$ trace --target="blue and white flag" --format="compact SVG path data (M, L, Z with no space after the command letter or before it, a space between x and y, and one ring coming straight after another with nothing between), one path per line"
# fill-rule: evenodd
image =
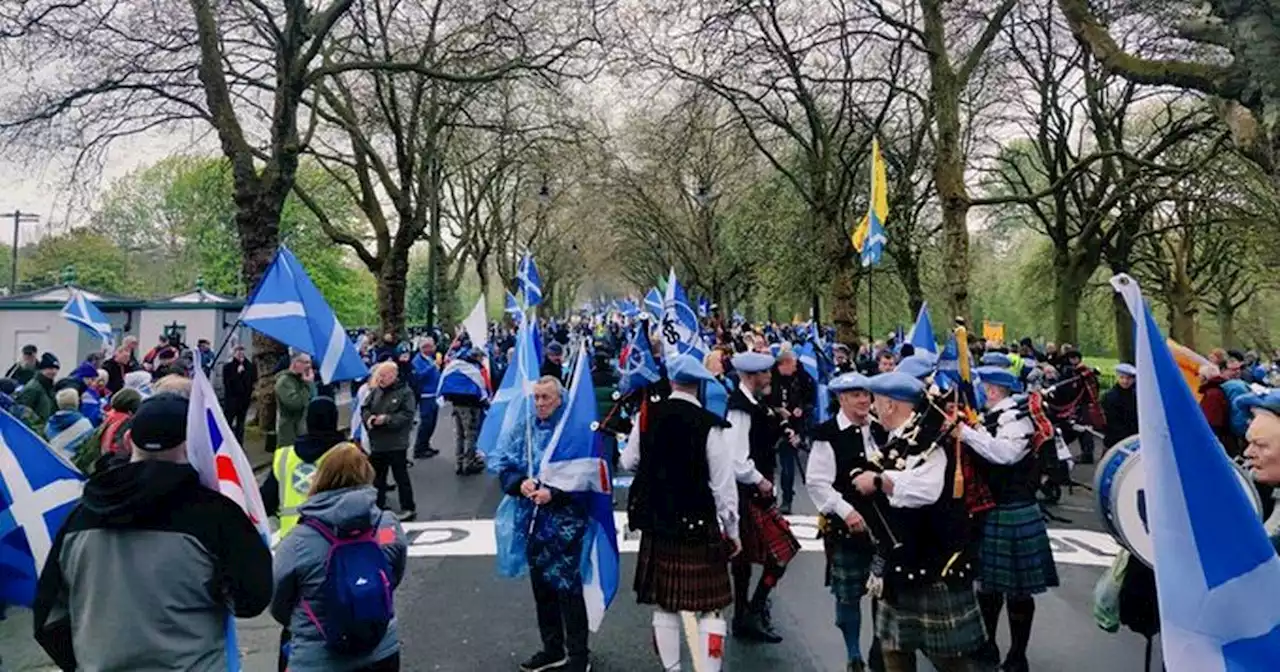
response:
M320 379L326 383L362 379L369 373L357 350L331 308L309 277L298 260L285 246L281 245L274 260L249 298L239 318L244 324L296 350L311 355L318 362Z
M518 324L524 323L524 310L519 303L516 298L511 292L507 291L505 294L504 312L511 315L513 321Z
M916 350L925 350L932 353L937 354L937 345L928 309L927 302L923 302L919 311L915 323L905 338L907 343L911 343Z
M478 364L459 358L455 358L448 363L442 372L436 392L437 396L444 395L450 395L469 396L484 399L489 398L489 392L483 374Z
M644 298L644 303L646 311L650 313L654 318L660 320L663 313L663 299L657 288L651 288Z
M877 218L871 217L867 235L860 254L861 262L864 267L873 266L879 263L882 257L884 247L887 243L887 233Z
M657 382L661 377L657 363L653 356L651 344L647 331L647 323L642 322L635 327L633 336L627 348L627 356L620 369L620 378L617 387L619 393L624 395L649 384Z
M671 269L667 285L667 293L664 301L660 327L663 343L664 359L668 361L678 354L689 354L701 361L708 350L700 335L700 329L698 319L683 288L676 277L674 269Z
M67 459L51 448L25 424L7 413L0 411L0 605L31 606L34 601L38 579L57 534L81 496L84 477Z
M1136 324L1135 343L1139 429L1145 476L1145 493L1159 605L1163 659L1170 672L1250 672L1276 669L1280 658L1280 590L1280 562L1253 505L1240 486L1236 472L1189 389L1134 279L1121 273L1110 280L1114 288L1123 297Z
M62 317L77 325L92 336L100 339L105 347L112 348L114 344L113 330L109 321L99 308L85 297L83 292L79 290L72 290L72 294L61 310Z
M635 302L630 299L624 299L619 302L619 311L627 318L631 319L637 317L640 311Z
M536 330L522 321L518 331L513 359L509 365L485 415L477 440L477 450L492 455L502 436L512 430L525 410L532 386L540 374L539 359L534 338Z
M584 600L586 604L589 626L592 631L598 631L606 610L616 595L620 582L619 550L613 512L609 460L604 451L600 434L592 429L596 419L596 401L591 377L589 356L584 348L580 350L567 397L567 405L544 453L538 474L542 484L578 496L588 514L589 521L581 558Z
M528 308L534 308L542 302L543 293L540 275L531 254L526 253L520 263L516 280L518 288L524 298L525 304Z
M706 318L710 316L710 301L705 297L699 296L697 303L697 308L699 317Z

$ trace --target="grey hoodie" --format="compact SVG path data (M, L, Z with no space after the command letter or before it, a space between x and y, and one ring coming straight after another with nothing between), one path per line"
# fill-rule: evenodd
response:
M330 546L320 533L305 525L297 525L280 543L275 553L274 566L275 590L270 610L274 618L292 632L292 649L288 666L291 672L325 671L340 672L359 669L399 652L397 621L393 619L382 642L368 655L360 657L336 656L327 649L322 635L303 610L301 600L306 599L320 621L324 621L323 605L319 604L325 573L325 566ZM394 538L383 546L391 567L393 588L398 587L404 573L407 548L404 532L392 514L378 510L375 505L376 492L372 485L317 493L299 507L299 515L316 519L332 528L348 530L377 523L380 540L389 534Z

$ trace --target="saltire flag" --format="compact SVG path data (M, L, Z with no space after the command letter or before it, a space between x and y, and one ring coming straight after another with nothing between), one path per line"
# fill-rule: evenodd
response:
M524 323L524 311L513 294L509 290L505 294L504 312L511 315L513 321L518 324Z
M529 308L534 308L542 302L542 288L540 276L535 263L531 255L526 253L520 263L516 280L518 288L525 300L525 305Z
M487 314L484 295L482 293L477 303L462 325L466 330L471 341L472 347L484 349L488 342L488 329Z
M527 398L540 374L537 346L534 339L537 330L526 322L522 322L517 333L515 352L486 413L477 438L477 450L492 455L497 448L500 437L509 432L517 422L525 408Z
M634 318L638 315L640 311L635 302L630 299L624 299L619 302L619 310L626 318Z
M649 384L655 383L661 378L658 365L653 356L651 344L649 339L647 323L642 322L634 331L620 369L620 377L617 387L619 393L624 395Z
M707 348L700 336L698 320L683 288L676 277L674 269L671 269L667 286L667 291L663 306L661 322L661 331L664 349L664 359L669 360L677 354L689 354L701 361L706 354Z
M1121 273L1110 282L1124 300L1137 325L1135 342L1139 431L1145 478L1145 493L1161 624L1163 659L1170 672L1231 672L1275 669L1280 657L1280 601L1263 597L1280 595L1280 562L1254 507L1240 485L1238 474L1208 425L1143 297L1136 281Z
M656 319L660 319L663 314L663 299L657 288L651 288L644 298L645 309Z
M697 303L697 309L700 318L707 318L710 314L710 304L709 300L702 296L699 296Z
M816 346L814 340L807 340L794 349L799 362L814 381L816 388L816 418L819 423L827 421L829 417L827 379L820 370L820 360L817 354Z
M884 246L887 242L887 233L884 226L889 214L887 191L887 169L877 139L873 137L872 144L871 185L868 211L859 225L852 234L852 242L855 248L860 254L862 266L874 265L880 261Z
M74 288L70 297L61 310L61 316L102 341L104 347L112 348L114 344L114 337L111 325L107 318L97 306L86 298L83 292Z
M296 350L311 355L318 362L320 379L326 383L362 379L368 376L368 370L351 340L329 305L309 277L296 257L282 244L272 263L249 298L240 316L240 321L247 326Z
M606 610L616 595L620 582L620 558L612 504L612 477L599 433L592 429L596 421L596 399L590 373L590 362L586 348L581 348L567 396L567 405L543 455L538 473L540 481L547 486L575 495L588 513L588 529L584 541L580 563L584 597L590 630L598 631Z
M259 533L265 546L270 546L270 532L267 516L252 466L226 420L213 387L201 367L195 367L187 420L187 460L199 475L201 484L220 493L240 506ZM228 613L226 620L226 654L229 672L236 672L241 669L234 614Z
M918 350L925 350L932 353L937 354L937 345L934 334L933 327L928 310L927 302L923 302L918 313L917 318L910 331L906 336L906 342L910 343Z
M6 412L0 411L0 605L31 607L35 598L38 579L58 532L81 497L84 477L69 461L22 422Z
M436 393L438 397L445 394L476 397L482 399L489 399L489 390L482 371L479 365L461 358L453 358L446 366L442 372Z
M809 341L815 344L815 352L821 381L829 381L835 371L834 352L832 344L823 340L816 320L809 322Z

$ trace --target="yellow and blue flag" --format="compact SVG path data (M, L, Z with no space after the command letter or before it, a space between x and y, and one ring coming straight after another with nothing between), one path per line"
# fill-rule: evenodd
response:
M867 214L852 235L852 241L855 248L860 254L863 266L878 264L887 240L887 234L884 228L889 212L887 190L887 173L884 160L877 140L873 138L870 200Z

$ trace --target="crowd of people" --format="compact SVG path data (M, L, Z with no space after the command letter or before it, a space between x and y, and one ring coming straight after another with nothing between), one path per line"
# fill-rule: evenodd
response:
M441 407L448 402L455 425L457 475L494 474L514 513L505 534L523 536L542 647L519 666L524 672L590 670L589 636L580 562L588 516L579 499L540 480L538 470L566 404L567 354L587 347L602 420L614 465L635 473L626 504L630 529L642 535L633 585L638 603L653 607L653 639L662 670L681 670L682 614L693 614L697 633L688 640L701 670L720 670L727 636L768 643L784 640L771 615L771 598L801 546L789 526L798 481L819 512L835 625L844 637L848 670L910 670L919 651L940 670L1027 670L1036 596L1059 584L1040 502L1045 474L1057 460L1091 461L1095 436L1108 447L1138 432L1135 368L1117 365L1115 383L1099 396L1096 375L1072 346L972 343L976 390L950 387L938 357L894 340L817 349L827 370L815 377L799 346L823 333L805 325L709 325L707 355L668 354L658 329L647 339L660 375L639 389L622 384L642 321L546 320L538 326L543 353L528 415L487 454L477 444L492 397L513 357L515 333L495 323L480 347L462 330L441 350L442 335L360 337L359 349L371 371L353 390L350 429L342 428L333 386L319 385L310 355L294 352L275 380L277 450L261 494L281 540L273 556L237 506L201 486L185 458L191 367L216 365L206 342L189 351L164 339L139 359L136 340L128 339L105 360L91 357L61 379L58 357L29 347L0 383L0 405L35 428L89 476L83 499L55 539L40 579L35 610L37 640L62 669L225 669L226 619L269 612L281 626L279 670L399 670L400 642L391 598L405 573L406 539L400 524L418 515L409 468L440 453L431 443ZM1260 484L1280 483L1280 393L1261 394L1248 384L1272 381L1276 373L1246 353L1220 352L1201 371L1201 407L1229 455L1251 459ZM238 346L222 368L223 407L234 432L241 438L258 372ZM863 598L872 599L873 641L864 654L861 635ZM129 641L118 644L110 624L124 612L132 614ZM1007 614L1011 645L1003 658L995 643L1001 614ZM1026 402L1033 393L1047 400L1043 410Z

